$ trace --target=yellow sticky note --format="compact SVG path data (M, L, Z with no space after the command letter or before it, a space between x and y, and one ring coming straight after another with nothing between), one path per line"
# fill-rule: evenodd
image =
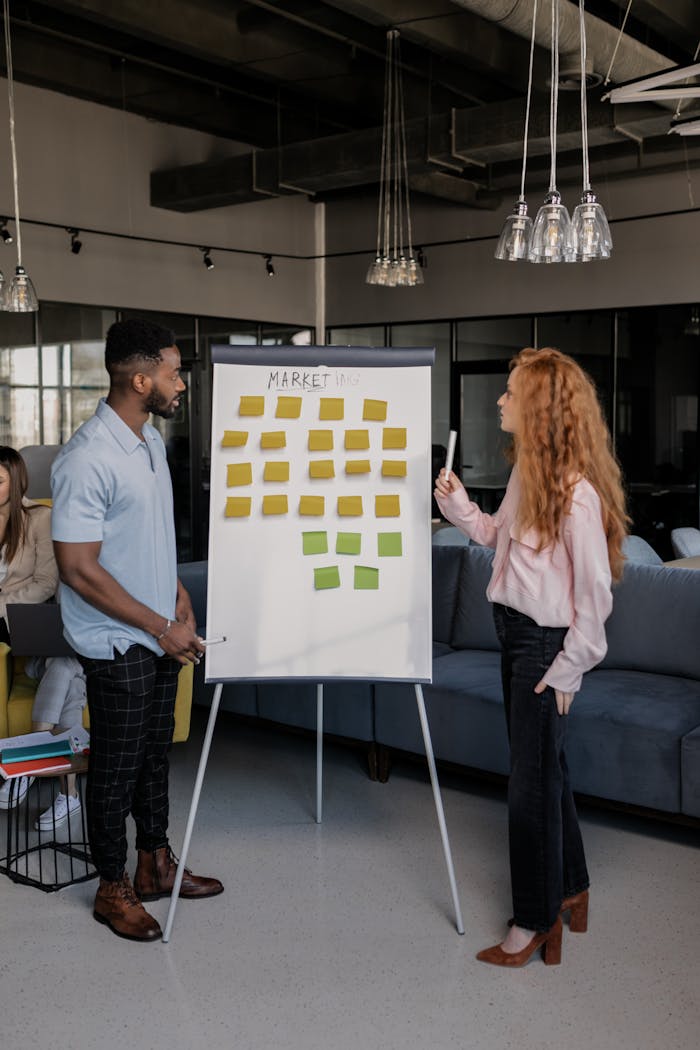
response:
M299 418L301 413L302 401L301 397L297 397L279 396L277 402L277 406L275 414L276 418Z
M301 496L299 503L299 514L305 516L323 516L325 509L325 497L321 496Z
M289 481L289 462L279 461L266 461L264 466L263 481L280 482L285 482Z
M242 447L247 443L248 435L248 431L237 431L225 430L223 438L220 446L224 448L237 447Z
M263 496L263 515L280 515L288 513L288 500L286 495L276 495L272 496Z
M378 517L396 517L400 515L400 499L398 495L380 495L375 497L375 515Z
M262 416L264 413L264 396L241 396L239 404L239 416Z
M348 460L345 464L345 471L346 475L370 473L370 460Z
M226 500L225 517L250 517L252 501L250 497L228 497Z
M387 402L379 400L365 399L363 409L363 420L380 421L385 421L387 416Z
M309 464L309 478L333 478L335 475L333 460L312 460Z
M384 428L383 433L383 438L382 449L406 449L406 428Z
M273 432L262 432L260 442L261 449L267 449L284 448L286 445L286 435L284 431L275 431Z
M340 398L322 398L320 400L320 405L319 418L322 420L340 420L344 418L344 399Z
M227 469L227 486L239 486L252 484L252 467L251 463L242 463L240 464L228 464Z
M308 436L308 451L327 451L333 449L333 430L310 430Z
M363 512L361 496L345 496L337 498L337 511L339 516L361 516Z
M405 477L407 474L407 464L405 460L382 460L382 476L389 477Z
M366 430L345 430L345 450L352 450L369 449L369 432Z

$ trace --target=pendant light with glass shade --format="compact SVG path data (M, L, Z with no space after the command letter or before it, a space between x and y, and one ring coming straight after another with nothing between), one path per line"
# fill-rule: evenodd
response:
M581 103L583 190L581 201L574 210L572 222L574 255L575 261L585 262L610 258L612 247L612 239L608 222L604 210L591 189L589 171L586 83L586 38L584 0L579 0L580 43L581 65Z
M496 259L507 261L527 261L533 222L528 213L528 207L525 198L525 186L529 124L532 86L536 20L538 0L534 0L533 7L527 94L523 146L523 156L520 193L513 212L508 216L502 229L494 255Z
M383 123L376 255L367 272L366 283L387 287L412 287L423 283L423 273L414 254L412 239L412 226L409 196L404 104L400 57L399 31L391 28L387 33L387 41Z
M558 98L559 56L559 0L551 0L551 73L550 96L550 179L548 192L535 220L531 236L528 260L533 263L575 262L574 256L572 224L567 208L561 202L561 196L556 187L556 141Z
M10 33L9 0L3 0L6 62L9 112L9 123L12 165L17 252L17 264L14 277L9 285L5 287L2 303L2 309L12 312L34 312L38 310L38 300L31 280L22 265L21 236L19 207L18 176L15 135L14 87Z

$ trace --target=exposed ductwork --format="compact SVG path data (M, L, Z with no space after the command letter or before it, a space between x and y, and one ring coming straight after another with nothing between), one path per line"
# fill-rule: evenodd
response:
M674 67L673 61L623 33L609 78L616 83L621 83ZM532 30L533 0L452 0L455 4L529 40ZM619 30L589 13L585 13L588 68L602 78L607 75L619 37ZM579 6L567 0L560 0L559 27L559 51L562 56L579 53ZM550 5L543 0L538 7L535 31L535 42L545 48L551 47L551 18ZM669 108L675 108L675 104L669 103Z

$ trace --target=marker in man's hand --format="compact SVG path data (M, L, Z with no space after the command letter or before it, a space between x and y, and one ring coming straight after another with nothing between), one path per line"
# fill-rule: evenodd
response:
M449 432L448 444L445 467L446 478L452 470L455 450L456 446L457 432L453 430Z
M227 641L226 636L217 636L209 638L203 638L198 636L197 641L202 645L209 645L221 643Z

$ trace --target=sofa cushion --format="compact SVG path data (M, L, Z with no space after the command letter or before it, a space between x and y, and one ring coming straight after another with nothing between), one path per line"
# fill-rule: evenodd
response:
M681 812L689 816L700 818L700 725L691 732L686 735L681 742Z
M500 654L493 651L470 650L455 652L434 661L432 685L424 685L423 690L435 758L477 768L507 774L509 770L508 746L500 682ZM420 754L425 753L413 686L388 683L375 683L375 730L377 743Z
M486 590L491 577L494 550L485 547L473 545L462 549L462 563L451 644L454 649L473 649L496 650L500 648L493 621L492 607L486 597Z
M681 810L681 739L700 724L700 682L673 676L629 670L597 669L584 677L582 688L571 707L567 750L573 790L597 796L672 812Z
M462 547L450 546L438 546L432 548L432 628L434 641L449 644L451 639L462 561Z
M362 681L333 680L324 683L323 697L324 701L323 712L324 732L363 741L372 741L374 737L374 718L373 685ZM317 722L316 683L298 680L287 680L276 682L258 682L257 687L257 712L259 717L283 724L315 730Z
M700 571L627 563L622 581L614 589L613 611L606 625L608 652L601 667L629 669L700 679L700 646L698 642L700 622Z

